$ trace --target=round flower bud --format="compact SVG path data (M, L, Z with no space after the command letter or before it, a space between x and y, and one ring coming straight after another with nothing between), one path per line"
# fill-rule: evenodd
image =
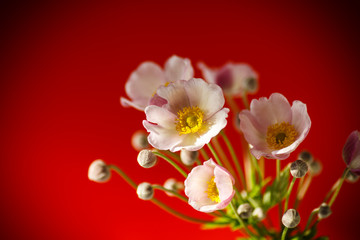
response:
M169 190L176 191L184 189L184 184L181 182L176 181L174 178L170 178L166 180L163 186L165 186L163 187ZM174 195L168 192L164 192L169 196L173 196Z
M309 165L309 171L311 175L315 176L320 174L322 170L322 166L321 162L320 162L316 160L312 161Z
M302 160L309 164L310 163L314 160L312 154L308 151L303 151L298 155L298 159Z
M157 162L157 158L155 154L150 150L149 150L143 149L145 150L141 150L138 155L137 160L140 166L144 167L145 168L150 168L154 166Z
M245 80L245 87L246 91L252 93L256 92L256 91L258 88L258 82L256 78L250 77Z
M359 176L355 174L350 171L349 171L347 175L346 174L346 178L345 180L350 183L354 183L358 181L360 177L360 176Z
M138 131L137 131L133 134L131 139L131 143L135 150L140 151L149 147L149 144L147 138L147 133L145 131L141 130L140 130Z
M308 170L308 166L306 162L302 160L296 160L295 162L291 163L290 168L290 172L292 176L296 178L300 178L304 176L307 172Z
M104 161L103 161L99 159L94 161L90 164L88 171L88 176L89 180L101 183L105 182L109 180L111 176L111 173L109 168Z
M265 214L262 208L258 207L256 207L253 212L252 215L254 218L260 221L264 219L265 218Z
M300 216L298 212L294 209L288 209L284 214L282 217L282 222L285 227L290 228L295 228L300 222Z
M148 200L152 199L153 195L154 195L154 191L152 185L146 182L142 182L144 183L139 184L136 191L139 198L143 200Z
M322 203L319 209L318 215L319 219L322 219L326 218L331 215L332 212L330 206L328 204L324 203Z
M183 149L182 149L180 153L181 162L187 166L192 166L197 159L199 154L198 153L197 151L190 151Z
M251 216L253 209L250 204L246 203L242 204L238 207L237 212L239 214L240 218L244 219L248 219Z

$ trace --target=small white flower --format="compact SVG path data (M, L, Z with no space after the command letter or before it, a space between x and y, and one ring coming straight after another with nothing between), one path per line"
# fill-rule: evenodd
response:
M151 104L155 104L162 99L157 98L153 98L158 87L179 80L190 80L193 76L193 69L190 60L186 58L181 58L175 55L174 55L166 61L164 69L163 69L157 64L153 62L147 61L142 63L136 70L132 72L129 78L126 83L125 88L127 94L131 100L121 97L120 101L123 107L133 107L142 111L150 104L152 97L154 102Z
M88 171L88 176L89 180L101 183L105 182L109 180L111 176L111 173L109 168L103 160L98 159L98 160L93 161L90 165Z
M169 150L173 152L183 149L194 151L201 149L206 144L210 142L211 138L215 136L226 126L229 109L223 108L225 101L221 88L214 84L209 84L201 79L194 78L187 81L177 81L168 85L158 88L157 93L161 98L165 99L167 103L161 106L149 105L145 110L147 120L143 120L143 124L149 133L148 142L154 147L161 150Z
M224 209L229 204L235 193L234 188L233 190L234 179L228 171L224 168L218 165L211 159L210 159L201 165L194 168L192 170L185 181L185 195L189 197L188 203L195 209L202 212L212 212L217 210Z

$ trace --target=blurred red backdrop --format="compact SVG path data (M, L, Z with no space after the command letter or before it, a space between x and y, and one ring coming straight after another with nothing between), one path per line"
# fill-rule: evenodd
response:
M142 61L153 60L161 65L173 54L192 59L193 65L202 60L212 67L220 66L230 60L249 63L260 74L260 91L251 98L267 97L274 92L283 93L291 102L297 99L307 103L313 126L307 138L286 162L293 161L300 149L309 149L324 165L323 173L315 179L300 210L303 226L312 209L318 206L331 186L342 173L345 166L341 158L342 147L350 132L359 128L359 55L359 6L354 3L321 4L307 3L251 3L224 0L219 3L208 1L173 1L101 2L13 3L1 3L1 72L1 168L1 222L0 239L133 239L234 239L235 234L228 229L212 230L201 230L199 225L185 222L167 214L149 202L139 200L134 190L115 174L107 184L98 184L87 180L88 165L98 157L109 163L117 164L137 182L163 183L168 177L174 176L181 180L180 175L162 161L156 168L145 170L139 167L136 161L137 152L130 145L131 134L142 127L143 112L122 108L119 103L120 96L125 96L124 85L129 75ZM357 198L360 184L345 183L333 208L333 215L319 224L320 233L329 235L333 239L357 239L357 224L360 211ZM191 215L204 216L180 202L170 198L169 203ZM265 165L272 171L275 167L274 161L268 160ZM166 199L160 191L157 196Z

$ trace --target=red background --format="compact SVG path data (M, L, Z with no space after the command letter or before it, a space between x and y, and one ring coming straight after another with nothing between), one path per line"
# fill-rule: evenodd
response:
M291 101L299 99L307 104L313 127L309 135L287 162L294 160L301 149L309 149L323 163L324 169L321 175L315 179L300 209L303 226L312 209L318 206L329 189L345 168L340 153L349 132L359 128L360 119L359 110L359 6L350 2L341 4L285 3L249 3L225 0L220 3L180 1L171 3L154 1L102 3L1 3L1 54L0 58L1 100L1 162L0 239L198 239L233 239L234 234L228 229L202 231L198 225L185 222L165 213L149 202L139 200L133 190L115 173L110 182L101 185L87 180L87 170L90 163L99 158L118 165L138 183L144 181L163 183L170 175L181 179L180 175L163 162L153 169L141 169L136 162L136 151L129 145L132 132L142 128L141 124L144 114L133 109L122 108L119 103L119 96L125 96L124 85L129 75L142 61L153 60L161 65L173 54L190 58L194 65L199 61L204 61L211 66L220 66L229 60L250 63L260 75L260 91L253 97L268 96L274 92L281 92ZM319 224L320 234L328 234L333 239L357 239L359 183L349 184L345 183L333 208L333 215ZM171 199L169 203L191 215L202 216L181 202ZM269 159L266 166L271 172L275 167L275 163ZM156 195L163 198L160 192Z

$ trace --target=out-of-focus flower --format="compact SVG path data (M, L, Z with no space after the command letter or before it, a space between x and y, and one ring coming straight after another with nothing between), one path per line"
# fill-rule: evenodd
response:
M229 63L225 65L219 69L211 69L207 67L204 63L199 63L198 66L202 73L206 81L219 85L223 90L226 95L237 97L241 97L245 92L249 93L253 93L257 91L258 87L258 75L249 65L245 64L239 64Z
M184 184L181 182L180 182L173 178L170 178L166 180L163 186L167 189L170 190L177 192L177 191L185 189L184 188ZM164 192L169 196L173 196L173 194L168 192Z
M317 160L313 160L312 162L308 164L309 168L309 173L313 176L319 175L320 174L322 170L322 166L321 162Z
M147 135L148 135L144 130L141 130L137 131L133 134L131 139L131 143L135 150L139 151L145 149L149 147L149 144L147 140Z
M240 205L239 206L237 210L237 212L240 217L240 218L245 219L251 218L250 217L252 213L253 209L249 203L245 203Z
M187 81L180 80L165 86L159 87L156 94L168 102L161 106L149 105L145 110L147 120L143 120L143 124L149 133L148 142L154 147L161 150L169 150L173 152L183 149L194 151L201 149L206 144L226 126L229 109L223 108L225 100L221 88L214 84L209 84L201 79L194 78Z
M189 204L195 209L202 212L212 212L217 210L224 209L229 204L235 193L235 190L233 189L234 179L228 171L224 168L218 165L211 159L210 159L201 165L194 168L192 170L185 181L185 193L189 200Z
M138 155L137 160L140 166L144 167L145 168L150 168L154 166L157 162L158 159L157 158L155 154L150 150L143 149L145 150L141 150Z
M154 190L151 184L147 183L148 182L144 182L140 184L139 184L136 191L139 198L143 200L148 200L152 199L154 194Z
M90 165L88 171L88 176L89 180L100 183L106 182L110 179L111 175L110 169L109 168L103 160L98 159L98 160L93 161Z
M301 178L307 173L309 168L308 169L308 164L304 161L299 159L291 163L290 168L290 172L293 177L297 178Z
M136 70L132 72L129 78L126 83L125 88L126 93L131 100L121 97L120 101L123 107L133 107L139 110L143 111L149 104L151 100L155 95L155 93L158 87L179 80L190 80L193 76L193 68L189 59L185 58L181 58L175 55L174 55L167 60L163 69L157 64L153 62L149 61L143 62ZM154 98L153 101L158 102L159 98Z
M312 154L308 151L303 151L298 155L298 159L302 160L309 164L314 160Z
M264 212L262 208L258 207L256 207L252 213L252 215L256 220L260 221L264 219L266 218L264 217L266 217Z
M294 228L299 224L301 219L299 213L294 209L288 209L284 214L282 217L282 221L283 225L287 227L288 228Z
M354 173L360 176L360 135L359 131L354 130L349 136L343 148L343 158L347 166L353 174Z
M250 145L250 152L258 159L262 156L275 159L286 159L306 137L310 129L311 123L305 104L299 101L294 101L292 107L285 97L278 93L273 93L269 99L265 98L255 99L251 101L250 110L243 110L240 114L240 128L243 133L245 138Z
M198 159L198 155L199 155L198 151L190 151L183 149L182 149L180 153L181 162L187 166L192 166L197 159Z

